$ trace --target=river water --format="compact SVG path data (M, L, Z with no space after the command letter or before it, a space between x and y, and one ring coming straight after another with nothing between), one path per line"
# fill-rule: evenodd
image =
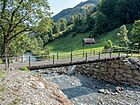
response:
M30 56L30 61L33 62L37 61L36 60L36 57L34 56L33 55L31 52L26 52L23 56L23 62L25 62L25 63L29 62L29 58Z

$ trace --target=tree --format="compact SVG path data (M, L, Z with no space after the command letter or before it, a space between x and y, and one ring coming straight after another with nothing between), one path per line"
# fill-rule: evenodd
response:
M8 48L8 46L11 42L13 38L15 38L20 35L23 35L23 33L28 33L26 32L32 31L39 28L36 27L40 27L39 24L40 26L39 22L43 23L47 21L45 21L41 22L41 20L45 18L50 16L50 13L48 12L49 8L47 0L12 0L1 0L0 3L0 30L2 33L1 35L0 33L2 40L2 55L6 58L7 58ZM7 59L5 59L5 62L6 66L5 66L7 69Z
M118 31L117 35L119 39L119 41L118 41L120 46L124 47L128 47L129 41L127 34L128 34L128 31L125 25L122 25L120 28L119 33Z
M19 54L24 54L24 52L28 50L29 48L30 50L30 40L27 34L26 35L22 35L17 38L13 39L12 40L9 46L9 47L8 51L9 50L8 54L12 56L21 55Z
M62 31L66 30L66 23L65 22L61 22L60 25L60 31Z
M133 25L132 32L131 32L133 36L132 37L132 42L134 43L138 43L138 47L140 50L140 20L139 20L135 21L135 23Z
M53 29L53 34L59 33L60 32L60 28L58 24L56 23L55 22Z
M94 29L95 30L93 30L95 35L99 35L104 33L107 32L107 28L108 22L106 17L102 12L98 12L100 13L97 13L95 20Z
M39 46L42 50L43 49L44 43L41 37L37 37L38 44L38 48Z

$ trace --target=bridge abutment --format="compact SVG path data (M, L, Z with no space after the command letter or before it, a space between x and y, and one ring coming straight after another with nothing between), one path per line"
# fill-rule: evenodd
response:
M140 61L136 58L119 58L121 59L116 59L109 61L96 62L87 64L76 65L78 66L74 69L81 74L85 75L90 76L99 80L107 81L110 82L119 84L132 85L136 85L140 86Z

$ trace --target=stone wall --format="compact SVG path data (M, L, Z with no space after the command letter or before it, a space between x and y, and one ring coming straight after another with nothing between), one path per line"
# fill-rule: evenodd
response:
M88 76L92 76L93 78L97 78L97 79L111 82L120 84L131 85L136 85L140 86L140 61L136 58L122 58L118 59L109 61L105 61L94 63L78 65L75 69L75 70L81 74L88 75Z

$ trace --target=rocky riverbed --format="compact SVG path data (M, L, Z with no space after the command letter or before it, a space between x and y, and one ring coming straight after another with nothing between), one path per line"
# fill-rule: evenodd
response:
M40 72L45 73L47 74L43 74L41 75L50 81L56 83L64 93L66 95L67 95L74 105L140 105L140 87L133 87L121 85L118 86L118 85L107 82L100 81L87 76L82 75L77 73L72 75L67 75L66 73L66 69L64 68L57 68L53 69L48 69L41 71L40 69ZM59 70L60 72L60 73L58 72Z

